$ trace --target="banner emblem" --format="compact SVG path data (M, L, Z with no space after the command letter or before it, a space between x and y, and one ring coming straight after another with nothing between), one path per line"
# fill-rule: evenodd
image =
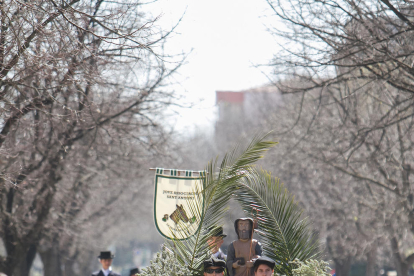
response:
M164 170L157 167L155 177L154 210L154 219L156 227L160 234L169 239L185 239L193 235L200 227L199 218L190 211L196 202L202 202L201 210L204 210L204 199L201 192L204 187L205 175L205 171L180 171L180 173L176 170ZM170 172L168 175L163 173L166 171Z

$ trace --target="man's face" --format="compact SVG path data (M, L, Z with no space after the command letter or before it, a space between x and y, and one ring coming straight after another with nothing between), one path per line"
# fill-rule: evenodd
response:
M112 263L112 259L100 259L100 263L101 263L103 269L106 270L110 268L108 267L110 267Z
M224 242L222 237L217 237L211 236L207 241L208 244L210 249L213 253L216 253L220 248L223 243Z
M264 264L260 264L255 272L255 276L269 276L273 275L273 271L268 265Z
M212 266L214 267L210 267L206 269L205 268L204 275L205 276L210 276L212 275L221 276L225 275L223 274L224 272L224 268L222 267L218 267Z
M239 238L243 240L249 239L251 230L250 223L249 221L238 221L237 226L238 226L238 230Z

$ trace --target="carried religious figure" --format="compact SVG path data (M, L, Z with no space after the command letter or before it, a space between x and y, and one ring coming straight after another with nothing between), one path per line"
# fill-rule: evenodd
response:
M254 276L254 271L253 267L254 263L254 260L260 257L262 253L262 247L260 243L255 239L253 239L254 226L253 219L247 218L238 218L234 224L235 230L238 236L238 240L233 241L228 247L227 256L227 263L226 263L229 275L232 276Z

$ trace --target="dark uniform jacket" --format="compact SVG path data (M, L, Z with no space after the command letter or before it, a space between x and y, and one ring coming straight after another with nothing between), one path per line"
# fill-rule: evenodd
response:
M93 276L104 276L104 274L102 270L98 270L100 271L93 272L92 275ZM112 271L109 271L111 272L107 275L110 276L121 276L121 275Z

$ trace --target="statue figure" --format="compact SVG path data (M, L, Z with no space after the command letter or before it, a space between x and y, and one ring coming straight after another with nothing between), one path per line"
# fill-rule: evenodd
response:
M227 256L227 266L228 272L230 276L254 276L254 271L253 267L254 263L254 260L260 257L262 253L262 247L260 243L255 239L253 239L254 226L253 220L249 218L238 218L234 224L235 230L238 236L238 240L233 241L228 247Z

